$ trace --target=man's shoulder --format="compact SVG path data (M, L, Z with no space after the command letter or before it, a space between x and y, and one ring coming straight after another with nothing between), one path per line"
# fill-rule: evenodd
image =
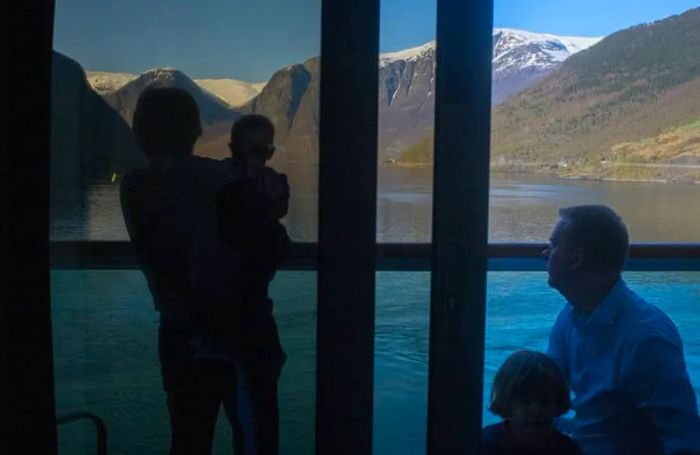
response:
M683 342L675 324L665 312L658 307L640 299L620 313L617 325L617 335L619 342L619 347L626 360L633 363L641 361L645 363L651 359L671 353L683 353Z
M675 339L677 335L677 329L675 324L665 311L656 305L649 302L635 292L629 290L625 296L624 301L620 302L620 310L621 308L620 320L623 328L627 328L631 338L638 341L648 338L671 338Z

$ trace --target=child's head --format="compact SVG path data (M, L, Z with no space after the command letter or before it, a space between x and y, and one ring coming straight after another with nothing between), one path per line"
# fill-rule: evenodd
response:
M273 124L267 117L261 115L251 114L242 117L235 122L232 127L230 142L229 146L233 157L247 162L254 166L264 167L265 162L272 158L275 150L274 141L275 130Z
M505 361L498 371L494 379L489 407L492 412L510 421L513 431L519 436L525 438L535 438L550 432L555 418L566 413L570 408L569 390L564 378L555 363L543 353L523 350L514 353Z

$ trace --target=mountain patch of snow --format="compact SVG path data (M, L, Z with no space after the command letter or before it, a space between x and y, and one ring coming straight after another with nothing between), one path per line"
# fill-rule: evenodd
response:
M264 83L249 83L233 79L195 79L194 82L198 84L200 87L209 92L232 107L237 107L241 106L259 94L266 84Z
M138 77L140 75L128 73L122 73L98 71L86 71L87 80L92 89L100 95L106 95L114 92Z
M517 65L523 67L541 65L547 67L562 62L570 56L598 43L603 37L591 37L561 36L508 28L494 28L493 37L497 39L494 43L494 64L503 63L509 65ZM435 51L437 42L433 40L420 46L399 51L380 54L380 68L399 61L415 61ZM512 52L528 48L531 52L525 52L520 60L513 58Z

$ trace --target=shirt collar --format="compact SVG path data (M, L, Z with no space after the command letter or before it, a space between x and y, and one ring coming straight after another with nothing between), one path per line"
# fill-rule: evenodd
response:
M601 326L613 324L619 308L619 303L625 298L629 291L625 283L622 279L619 279L593 312L586 320L586 325L596 325Z

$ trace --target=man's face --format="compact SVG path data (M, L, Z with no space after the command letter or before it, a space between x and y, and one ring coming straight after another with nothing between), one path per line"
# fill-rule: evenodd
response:
M575 271L580 267L581 259L581 252L579 248L573 248L569 239L570 233L564 220L560 220L555 227L550 237L549 244L547 248L543 251L543 255L547 260L548 285L560 291L570 281Z

